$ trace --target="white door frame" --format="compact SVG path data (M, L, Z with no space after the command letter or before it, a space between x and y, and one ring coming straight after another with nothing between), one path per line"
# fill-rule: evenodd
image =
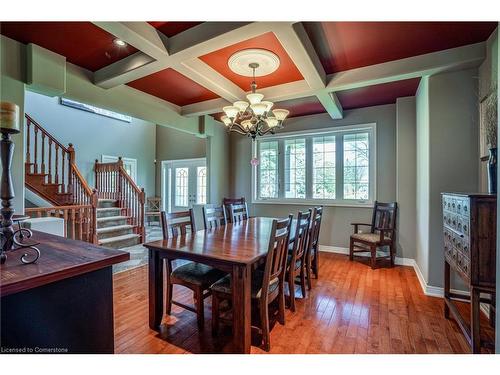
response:
M133 181L137 183L137 159L131 158L123 157L121 158L124 164L129 164L131 167L131 177ZM120 159L116 156L108 155L101 154L101 162L104 163L113 163L118 161Z
M172 179L168 172L169 168L171 168L174 163L180 163L199 162L204 161L206 166L207 174L207 182L206 191L207 203L209 203L209 192L210 188L209 181L209 168L206 156L201 158L176 159L170 160L165 160L161 161L161 189L160 193L161 201L161 209L167 212L171 212L171 203L169 198L171 197L171 188L172 190L171 181ZM169 193L165 197L165 192L168 188Z

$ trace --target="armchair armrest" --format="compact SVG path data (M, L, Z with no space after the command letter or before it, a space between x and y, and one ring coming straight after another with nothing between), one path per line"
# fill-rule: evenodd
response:
M358 227L361 226L367 226L371 227L372 226L371 224L363 223L352 223L350 224L354 226L354 234L357 234L358 232Z

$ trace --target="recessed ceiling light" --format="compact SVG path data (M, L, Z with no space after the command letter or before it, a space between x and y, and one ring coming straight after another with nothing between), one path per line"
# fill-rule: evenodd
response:
M127 45L127 43L126 42L122 40L117 38L118 39L114 39L113 43L118 46L121 47L123 47Z

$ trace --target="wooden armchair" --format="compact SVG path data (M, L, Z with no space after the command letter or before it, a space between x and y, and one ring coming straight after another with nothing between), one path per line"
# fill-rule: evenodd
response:
M377 256L377 249L387 246L389 247L389 255L378 258L390 258L391 268L394 264L395 250L395 234L396 228L397 206L397 202L387 203L383 203L375 201L371 224L361 223L351 223L354 227L354 233L350 238L350 250L349 257L352 262L355 253L362 252L371 252L371 266L373 270L376 266ZM367 226L371 230L367 233L360 233L358 230L359 226Z
M145 214L147 221L148 225L150 225L151 221L151 219L157 217L159 222L160 220L160 214L161 198L159 197L148 197L147 199L146 206L146 210Z

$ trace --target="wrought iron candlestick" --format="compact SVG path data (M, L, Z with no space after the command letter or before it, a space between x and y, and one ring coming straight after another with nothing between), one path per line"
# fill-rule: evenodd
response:
M27 229L21 228L20 223L18 229L14 231L13 224L14 209L12 207L12 201L15 196L12 182L11 171L11 165L15 146L11 138L11 134L16 134L20 132L19 125L19 110L18 106L12 103L0 102L0 131L1 135L0 148L0 159L2 167L2 173L0 183L0 189L1 207L0 211L2 219L1 224L0 241L1 239L0 260L1 264L5 263L8 251L24 248L28 248L35 252L33 256L26 253L21 256L21 261L26 264L35 262L40 257L40 252L35 243L29 244L24 243L24 238L30 238L33 234Z

